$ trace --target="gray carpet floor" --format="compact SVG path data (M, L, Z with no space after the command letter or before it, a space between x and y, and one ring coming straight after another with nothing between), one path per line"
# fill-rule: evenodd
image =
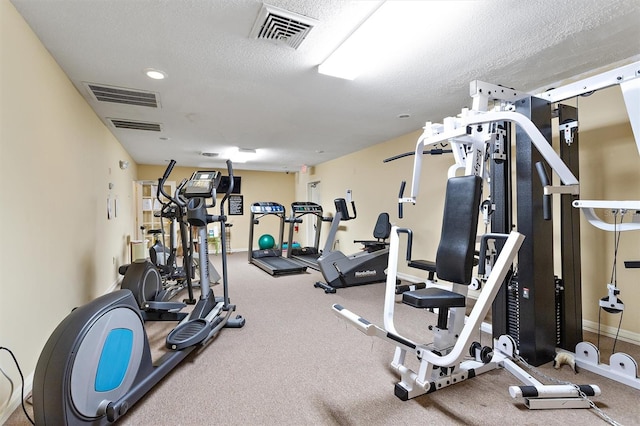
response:
M389 367L394 348L382 340L364 335L334 315L330 310L332 303L338 303L372 322L382 325L384 283L341 289L335 294L326 294L312 285L321 278L320 273L311 270L304 274L274 277L247 263L246 252L229 255L230 300L237 305L237 313L247 319L243 329L225 329L206 347L193 353L137 404L118 423L124 425L210 425L219 424L264 425L393 425L425 424L434 425L490 425L507 424L530 425L583 425L606 424L594 409L552 410L528 410L522 402L509 397L508 386L521 384L514 376L502 369L492 371L442 390L404 402L394 396L394 384L399 378ZM640 424L640 391L586 371L574 374L568 366L556 371L549 363L538 368L547 376L580 384L598 384L603 394L592 399L603 412L622 425ZM430 340L429 324L435 324L437 315L398 304L396 309L398 330L414 340L426 342ZM167 325L149 324L148 331L155 357L161 354ZM619 341L617 349L640 359L640 347ZM6 425L28 425L21 410L16 410ZM611 341L602 339L602 360L608 360ZM489 336L477 336L483 345L491 345ZM212 256L213 263L219 270L220 256ZM213 291L221 295L221 285L216 285Z

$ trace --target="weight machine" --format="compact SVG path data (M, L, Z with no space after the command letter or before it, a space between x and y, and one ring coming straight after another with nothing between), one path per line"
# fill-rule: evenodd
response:
M443 124L427 123L416 145L411 193L410 197L400 196L400 213L404 202L415 204L418 195L423 154L426 148L448 142L452 147L455 163L449 170L450 180L462 169L464 174L489 178L490 197L483 205L483 218L493 234L512 235L505 241L496 241L493 248L481 247L480 269L486 269L481 293L464 326L456 326L450 311L447 322L439 318L434 339L448 327L454 327L453 340L440 348L414 343L397 332L393 320L400 227L392 228L384 314L384 327L377 326L338 305L333 306L333 312L367 335L379 337L397 346L391 366L402 375L394 393L403 400L445 387L497 367L504 367L527 385L510 387L511 397L523 397L528 408L590 408L590 402L582 396L600 395L598 386L543 385L519 367L515 361L523 361L537 366L554 359L556 347L581 349L582 329L580 259L572 249L579 246L579 210L572 207L579 204L577 116L577 109L564 105L557 105L562 145L558 156L551 145L552 102L562 100L550 95L535 96L475 80L470 87L474 108L462 110L459 116L445 118ZM622 86L640 151L640 62L599 76L600 82L580 82L582 90L595 90L615 84ZM446 309L460 307L457 296L445 294L443 302L428 288L403 295L403 302L417 307ZM553 237L550 216L552 194L561 194L561 238L562 278L553 274ZM494 348L480 348L479 344L470 342L470 331L477 329L492 304ZM513 237L511 146L514 127L517 171L516 191L518 233L525 239ZM611 360L622 364L628 382L637 383L637 367L630 357L619 356ZM407 353L415 353L420 361L419 371L413 371L403 363ZM558 175L561 185L553 186L544 172L546 163ZM474 359L462 362L465 346ZM517 269L510 269L517 252ZM613 369L601 368L601 372L608 373Z

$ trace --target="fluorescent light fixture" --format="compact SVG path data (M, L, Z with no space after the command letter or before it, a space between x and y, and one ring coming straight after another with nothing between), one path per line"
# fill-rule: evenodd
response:
M234 163L245 163L250 160L257 159L257 149L241 148L234 148L230 150L228 157Z
M151 68L148 68L144 70L145 74L146 75L150 78L157 80L161 80L167 77L167 74L163 71Z
M357 27L351 34L318 68L319 73L349 80L353 80L365 70L369 68L376 59L381 48L395 43L393 37L395 28L406 24L407 18L412 11L407 11L407 7L411 7L411 3L422 3L420 2L388 1L382 1L373 11L368 18Z
M364 71L391 66L398 60L402 60L416 48L424 49L427 44L436 40L439 31L446 29L443 22L451 22L446 17L460 15L453 9L459 7L459 2L389 0L381 2L364 22L359 25L351 34L318 68L319 73L349 80L353 80ZM464 2L466 9L470 2Z

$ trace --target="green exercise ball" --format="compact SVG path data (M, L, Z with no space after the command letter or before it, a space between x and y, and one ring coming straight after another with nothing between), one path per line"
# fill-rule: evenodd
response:
M262 235L261 235L258 242L259 246L260 249L264 250L273 248L275 245L275 241L273 236L269 234L264 234Z

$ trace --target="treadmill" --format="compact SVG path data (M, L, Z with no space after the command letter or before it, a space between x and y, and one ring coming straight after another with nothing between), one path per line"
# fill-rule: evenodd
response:
M323 209L319 204L307 201L299 201L291 203L292 212L291 217L286 220L290 224L289 228L288 243L287 258L292 259L311 268L319 271L320 269L317 261L321 254L319 247L321 229L323 221L330 221L333 219L323 217ZM307 215L315 216L316 220L314 227L315 231L314 245L312 246L293 248L293 234L296 224L303 223L303 217Z
M281 249L283 241L285 217L285 207L279 203L273 202L256 202L251 205L251 210L249 240L248 261L274 276L281 275L302 273L306 272L307 266L302 265L294 260L283 257ZM273 216L277 217L280 223L276 248L253 250L254 239L254 231L255 225L259 224L259 220L267 216Z

